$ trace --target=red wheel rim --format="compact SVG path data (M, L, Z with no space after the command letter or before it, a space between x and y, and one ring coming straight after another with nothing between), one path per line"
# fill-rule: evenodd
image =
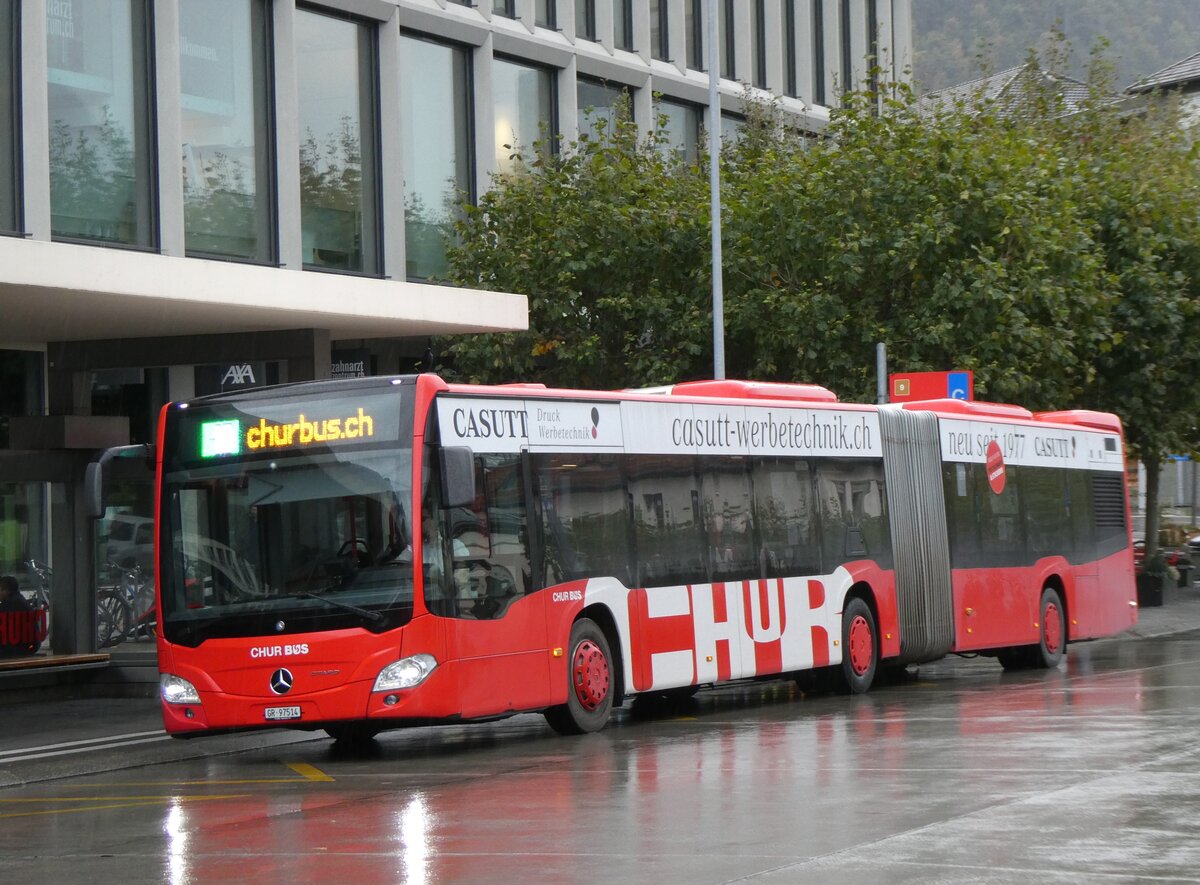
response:
M1063 626L1062 617L1057 605L1052 602L1047 605L1043 620L1043 631L1044 643L1047 651L1052 654L1056 654L1062 646Z
M859 615L852 620L849 629L849 654L851 666L855 674L859 676L865 675L869 670L873 660L873 637L870 625L864 617Z
M590 640L583 640L575 649L572 664L572 681L577 699L583 708L591 713L602 705L608 694L610 682L609 666L605 655L598 645Z

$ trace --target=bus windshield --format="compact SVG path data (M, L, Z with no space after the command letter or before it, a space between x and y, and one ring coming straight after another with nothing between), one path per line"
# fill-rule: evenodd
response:
M242 436L253 439L264 423L260 412L238 402L236 419L228 417L231 410L194 409L169 432L163 485L160 624L166 640L193 648L208 639L297 633L352 628L381 632L407 623L413 612L414 582L411 551L412 453L398 427L366 445L277 446L270 454L188 457L187 445L171 444L211 425L240 422ZM324 404L306 403L307 421ZM399 423L399 411L391 406L388 424ZM378 428L383 409L372 410ZM293 403L291 413L303 414Z

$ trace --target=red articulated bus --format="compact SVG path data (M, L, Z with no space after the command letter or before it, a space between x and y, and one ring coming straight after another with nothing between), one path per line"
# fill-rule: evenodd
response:
M559 391L535 385L468 386L422 375L294 384L167 405L159 427L157 576L162 707L167 731L177 736L270 726L325 730L336 738L363 738L387 728L541 712L560 733L595 732L628 695L682 693L725 681L817 672L854 693L868 690L878 669L965 652L996 656L1005 667L1053 667L1070 642L1115 634L1137 617L1121 425L1114 415L1085 411L1034 414L1020 407L944 400L885 407L840 403L830 391L809 385L707 380L647 391Z

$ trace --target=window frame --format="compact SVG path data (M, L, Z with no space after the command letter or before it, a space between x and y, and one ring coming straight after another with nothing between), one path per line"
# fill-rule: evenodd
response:
M256 121L255 167L256 183L256 225L263 225L255 232L264 238L265 250L261 257L247 257L198 249L187 249L186 215L184 226L185 256L264 266L278 266L280 253L278 150L278 137L276 97L276 63L274 47L274 5L268 0L251 0L252 40L251 51L261 50L262 57L253 56L253 86L256 109L261 121ZM258 144L259 122L266 144Z
M595 0L575 0L575 38L593 42L598 42Z
M465 104L464 113L466 130L464 136L466 156L463 160L467 177L466 203L477 205L479 193L476 171L477 155L475 109L475 67L473 47L456 41L441 39L426 32L404 28L400 32L401 41L406 39L428 43L447 49L460 56L465 67ZM407 202L408 190L405 186L404 197L404 227L406 264L405 279L424 283L436 277L414 275L408 271L412 259L407 238L408 234Z
M10 160L0 172L5 178L10 190L6 196L11 200L10 213L0 219L0 235L24 236L23 147L21 138L23 109L21 99L23 78L21 72L21 43L22 3L18 0L7 0L7 25L10 29L7 39L12 90L5 103L5 115L11 123Z
M135 241L129 242L51 232L51 241L155 253L159 251L161 240L159 205L160 204L157 82L154 63L157 53L155 38L155 13L153 0L126 0L130 14L132 98L131 104L134 109L130 136L134 146L135 162L133 170L135 185L133 196L137 220L135 224ZM144 226L144 239L138 236ZM145 180L140 185L136 184L140 178ZM51 204L51 219L55 215ZM137 209L139 203L145 206Z
M368 94L359 96L359 113L368 110L369 134L360 118L360 154L364 154L363 146L370 143L372 154L369 165L362 157L361 170L363 181L361 210L364 221L371 220L370 252L368 252L365 224L362 251L363 267L357 270L302 263L302 269L307 272L330 273L381 279L384 275L383 252L383 237L381 141L382 121L380 53L380 21L302 1L296 4L296 13L305 12L348 22L359 28L359 52L367 56L359 58L360 89ZM369 170L370 176L369 188L366 179ZM373 260L368 263L368 254Z

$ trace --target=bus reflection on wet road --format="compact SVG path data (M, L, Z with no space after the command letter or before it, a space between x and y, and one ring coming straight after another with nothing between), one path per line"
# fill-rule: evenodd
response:
M1117 640L1073 647L1068 664L1058 671L1006 674L990 659L953 659L922 667L861 697L805 696L791 683L771 682L704 692L686 706L667 709L626 708L603 733L575 739L557 738L537 715L491 723L387 733L363 753L320 741L0 791L0 845L5 881L268 882L645 882L969 882L1139 880L1200 881L1200 846L1193 837L1200 808L1200 633L1165 639Z

